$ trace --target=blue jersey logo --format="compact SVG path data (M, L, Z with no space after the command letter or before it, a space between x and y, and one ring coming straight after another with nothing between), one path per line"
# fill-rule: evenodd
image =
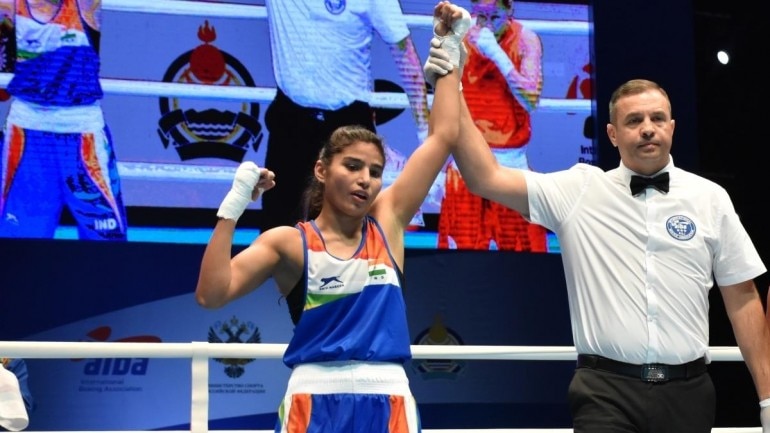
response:
M696 227L694 222L688 217L680 215L676 215L669 218L666 223L667 232L675 239L684 241L692 239L696 232Z
M346 8L346 0L324 0L324 4L328 12L334 15L338 15L342 13Z

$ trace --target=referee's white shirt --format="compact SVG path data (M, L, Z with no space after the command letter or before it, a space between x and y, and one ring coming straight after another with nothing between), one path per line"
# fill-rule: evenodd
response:
M398 0L348 0L344 1L266 0L271 41L273 68L277 86L294 102L305 107L333 110L346 106L357 100L369 102L373 84L371 70L371 47L375 30L386 43L399 42L408 36L410 32Z
M708 294L714 282L722 286L750 280L765 272L766 268L742 224L726 191L716 183L675 167L672 161L660 172L669 171L670 189L667 195L651 188L635 197L631 195L629 184L633 172L622 165L606 172L592 165L578 164L567 170L551 173L526 172L531 221L546 227L556 234L560 243L568 293L574 343L578 353L595 354L634 364L653 363L680 364L708 355L709 333L709 307Z

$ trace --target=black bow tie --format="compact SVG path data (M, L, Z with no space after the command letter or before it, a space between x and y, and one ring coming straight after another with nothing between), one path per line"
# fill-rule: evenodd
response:
M646 177L634 175L631 176L630 187L633 197L644 191L648 187L652 187L666 194L669 190L669 173L665 172L653 177Z

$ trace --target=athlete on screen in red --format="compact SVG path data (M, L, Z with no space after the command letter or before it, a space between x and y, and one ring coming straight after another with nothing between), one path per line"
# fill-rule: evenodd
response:
M468 55L462 78L463 92L473 119L501 165L530 170L526 149L531 137L530 113L538 106L543 84L542 61L542 44L539 36L513 18L513 0L472 0L471 14L476 20L465 39ZM529 223L517 212L494 202L470 193L455 165L450 163L446 173L445 196L442 202L439 220L438 248L489 249L542 252L547 251L546 238L547 232L543 227Z

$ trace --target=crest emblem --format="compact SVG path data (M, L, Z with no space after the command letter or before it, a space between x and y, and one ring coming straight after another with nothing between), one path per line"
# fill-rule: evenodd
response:
M696 232L696 226L692 219L682 215L676 215L669 218L666 223L667 232L675 239L684 241L692 239Z
M412 361L412 369L424 379L456 379L464 370L466 366L466 362L461 360L441 359L416 359ZM423 330L415 339L413 344L418 345L462 345L464 344L460 336L453 330L444 324L441 315L435 315L434 322L428 329Z
M218 158L241 163L250 147L256 152L263 138L262 127L258 119L260 110L258 102L230 102L203 100L194 101L163 97L159 99L161 116L157 130L164 147L174 147L182 161L200 158ZM256 87L255 82L247 70L236 58L212 44L216 39L216 29L207 21L198 29L198 37L203 43L194 49L183 54L173 61L162 78L164 82L195 84L203 84L215 86L237 86Z
M230 320L222 322L218 322L209 328L208 339L209 343L261 343L261 336L258 328L252 322L241 322L234 316ZM228 377L237 378L243 375L245 371L244 366L254 361L254 358L212 358L217 362L224 364L224 370Z

